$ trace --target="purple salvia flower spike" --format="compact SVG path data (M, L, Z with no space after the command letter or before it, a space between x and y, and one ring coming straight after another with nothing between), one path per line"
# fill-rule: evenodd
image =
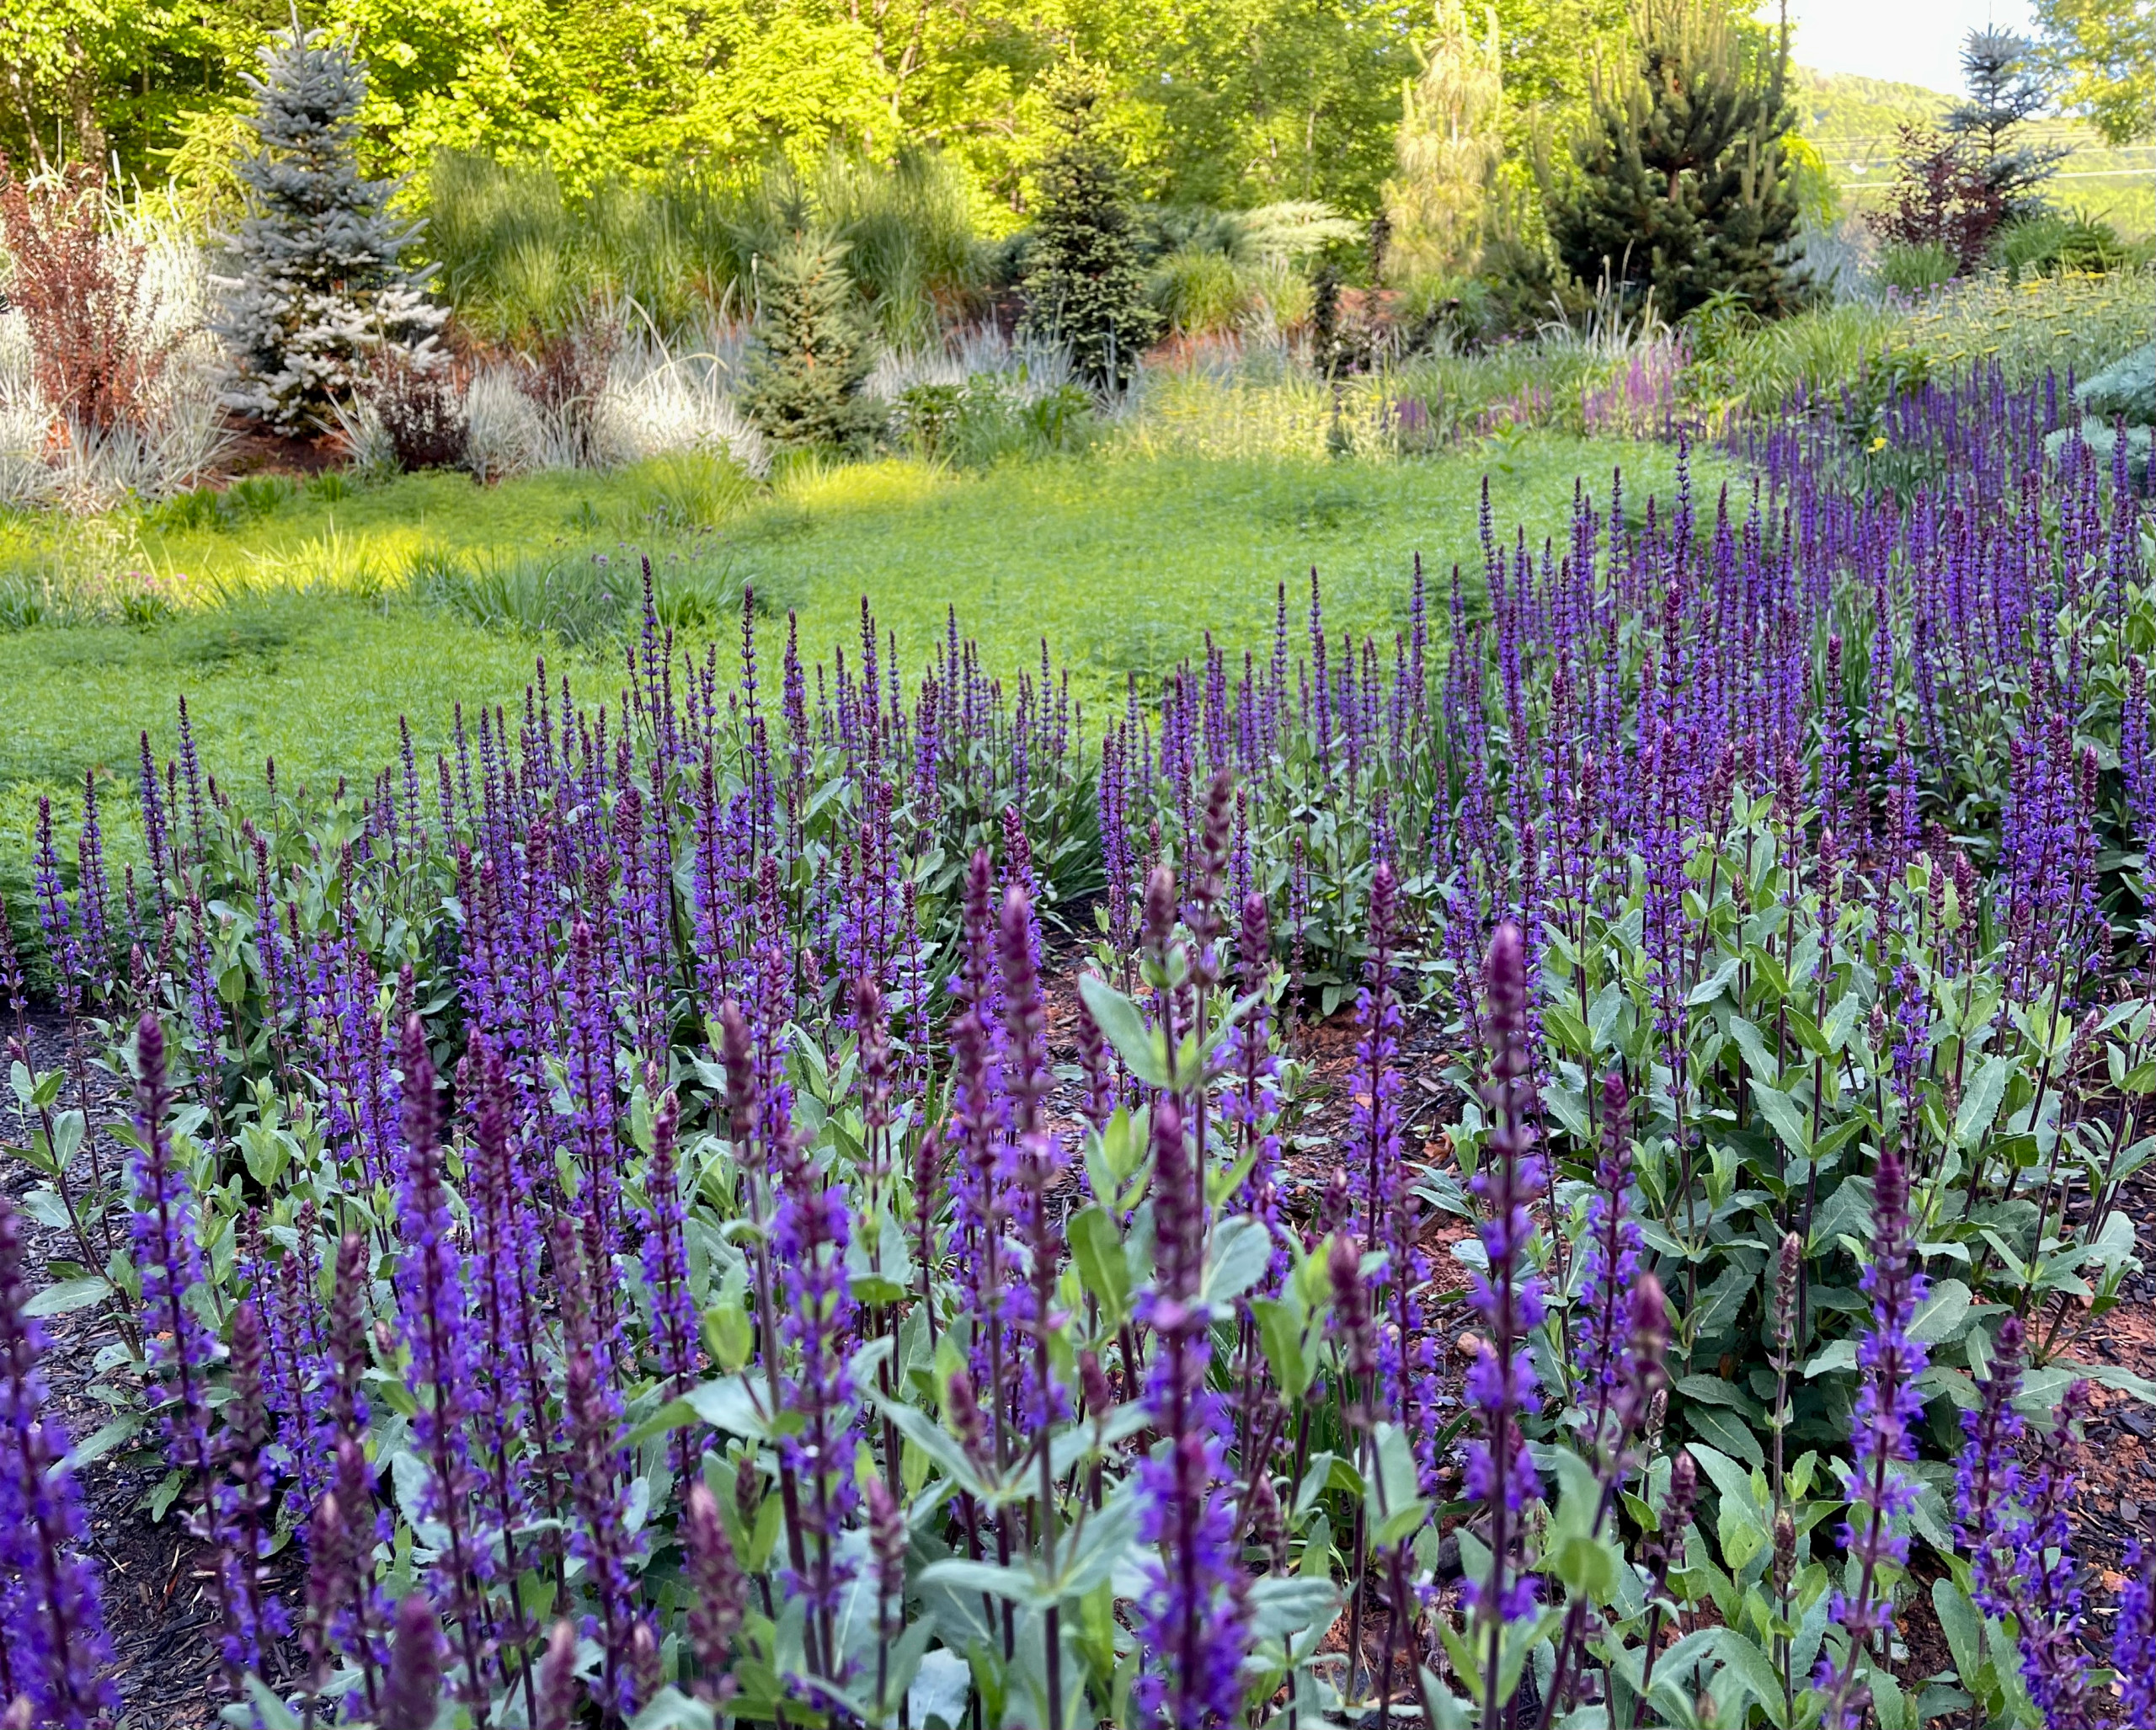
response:
M1916 1381L1929 1363L1927 1349L1908 1331L1927 1284L1913 1261L1907 1177L1892 1146L1881 1151L1874 1175L1873 1256L1860 1283L1871 1303L1871 1321L1857 1353L1862 1379L1853 1421L1850 1518L1841 1529L1842 1542L1857 1568L1855 1589L1836 1593L1831 1614L1847 1635L1847 1647L1838 1660L1822 1655L1816 1684L1828 1693L1825 1721L1836 1730L1857 1730L1869 1693L1862 1683L1869 1642L1891 1619L1891 1601L1883 1572L1906 1566L1908 1539L1895 1527L1915 1505L1918 1486L1908 1468L1915 1457L1909 1429L1923 1407Z
M427 1467L426 1508L448 1539L435 1564L435 1582L451 1612L464 1662L463 1691L477 1705L486 1699L481 1656L488 1639L485 1583L492 1570L487 1546L477 1528L483 1484L472 1460L470 1445L475 1373L464 1257L457 1242L441 1141L441 1111L437 1078L423 1023L416 1014L407 1017L401 1031L403 1162L398 1201L398 1229L403 1248L398 1279L400 1326L414 1385L430 1390L414 1420L414 1438Z
M50 1345L40 1324L23 1312L30 1295L23 1262L20 1220L6 1199L0 1198L0 1697L26 1700L37 1723L61 1730L86 1730L119 1710L120 1700L106 1674L114 1656L104 1625L99 1571L85 1553L90 1539L77 1485L66 1462L70 1450L66 1430L44 1409L50 1396L41 1364Z
M1470 1497L1485 1504L1492 1522L1492 1571L1488 1580L1464 1583L1467 1600L1490 1631L1532 1613L1534 1580L1518 1552L1523 1510L1540 1496L1540 1484L1519 1424L1540 1409L1538 1383L1526 1343L1544 1317L1543 1289L1531 1258L1529 1205L1546 1188L1545 1165L1534 1147L1527 1031L1528 991L1524 942L1518 926L1501 924L1490 945L1485 971L1491 1056L1485 1097L1493 1124L1485 1160L1472 1184L1492 1215L1479 1228L1487 1266L1470 1277L1470 1305L1484 1326L1477 1357L1467 1374L1466 1398L1477 1417L1479 1433L1468 1450L1465 1487ZM1497 1649L1494 1631L1486 1633L1493 1667Z
M414 1591L398 1605L389 1666L377 1714L379 1730L433 1730L441 1690L444 1657L442 1637L433 1608L423 1593Z

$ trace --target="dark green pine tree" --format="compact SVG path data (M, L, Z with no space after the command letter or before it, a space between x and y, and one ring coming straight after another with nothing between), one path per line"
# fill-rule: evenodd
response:
M1085 69L1069 66L1052 73L1048 86L1054 141L1038 171L1039 203L1024 290L1029 332L1068 345L1077 376L1096 388L1120 391L1128 386L1139 356L1159 332L1161 319L1145 298L1145 282L1131 235L1132 218L1122 160L1101 126L1099 85Z
M1588 133L1574 146L1577 173L1569 185L1550 189L1548 223L1561 263L1590 292L1606 279L1628 311L1639 312L1651 291L1656 312L1673 322L1717 296L1739 302L1763 318L1792 311L1804 295L1804 275L1790 262L1800 213L1781 141L1794 120L1785 94L1787 35L1749 67L1722 8L1695 0L1657 0L1641 16L1636 76L1598 96Z
M825 446L856 453L873 443L883 426L883 408L862 392L875 360L873 338L859 308L857 288L845 266L846 244L808 230L760 260L757 274L758 311L753 331L754 343L739 399L744 412L768 438L786 446Z

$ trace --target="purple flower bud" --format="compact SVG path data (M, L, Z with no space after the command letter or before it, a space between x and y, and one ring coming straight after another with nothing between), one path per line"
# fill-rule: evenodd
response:
M289 1619L282 1605L263 1590L262 1566L273 1535L269 1521L271 1488L266 1454L270 1441L264 1395L264 1335L259 1308L251 1299L238 1304L233 1314L229 1363L232 1397L225 1409L226 1424L221 1441L228 1479L215 1491L221 1498L226 1546L219 1563L224 1577L224 1598L232 1612L223 1642L227 1665L243 1671L259 1668L264 1646L290 1631Z
M136 1027L136 1053L138 1071L136 1131L139 1150L131 1164L131 1241L140 1279L150 1371L155 1384L152 1407L163 1412L170 1457L200 1492L202 1535L215 1554L223 1556L227 1545L222 1498L217 1494L207 1395L214 1347L187 1295L203 1281L193 1185L177 1158L165 1121L173 1101L167 1078L163 1030L153 1014L145 1013ZM240 1606L227 1599L221 1572L217 1593L221 1626L227 1653L236 1640L245 1653L252 1636ZM228 1662L225 1678L229 1690L238 1692L240 1672Z
M0 897L0 1000L16 1017L20 1033L28 1006L24 976L14 941L11 920L4 897Z
M414 1420L414 1434L427 1470L424 1503L429 1517L442 1524L448 1540L435 1563L435 1586L450 1606L465 1648L467 1697L483 1697L478 1653L491 1557L475 1526L484 1504L469 1447L475 1382L464 1257L457 1244L440 1140L441 1111L437 1078L423 1023L415 1013L403 1022L400 1049L403 1156L398 1201L398 1228L403 1247L398 1275L399 1335L412 1359L411 1380L428 1391Z
M2156 1730L2156 1551L2145 1551L2137 1541L2129 1546L2124 1562L2129 1579L2120 1597L2112 1657L2113 1668L2119 1679L2124 1723L2132 1730Z
M1966 1442L1956 1467L1956 1541L1970 1550L1974 1565L1974 1599L1988 1614L2003 1616L2012 1613L2012 1575L2022 1517L2017 1506L2022 1482L2018 1449L2025 1426L2013 1403L2020 1391L2024 1362L2024 1327L2019 1316L2009 1314L2001 1323L1993 1347L1990 1370L1977 1409L1961 1414Z
M306 1615L302 1633L318 1689L327 1671L335 1647L333 1629L348 1586L352 1537L334 1491L323 1493L309 1523L307 1541L308 1572L306 1592Z
M1164 865L1156 867L1149 876L1145 887L1141 927L1143 949L1148 961L1164 967L1174 926L1176 909L1173 873Z
M1143 1651L1150 1661L1133 1691L1134 1701L1153 1722L1177 1730L1238 1722L1242 1702L1241 1663L1251 1642L1246 1583L1241 1569L1232 1498L1219 1482L1225 1471L1225 1446L1218 1427L1172 1430L1161 1451L1142 1460L1138 1472L1145 1499L1140 1539L1161 1546L1161 1561L1146 1564L1150 1584L1138 1607Z
M1588 1204L1588 1229L1580 1263L1582 1325L1577 1352L1583 1402L1590 1410L1590 1439L1600 1446L1602 1425L1625 1371L1627 1301L1641 1275L1643 1241L1634 1211L1629 1097L1621 1074L1613 1069L1603 1086L1601 1145L1595 1191Z
M686 1573L691 1594L687 1615L687 1635L691 1651L700 1672L696 1686L700 1697L710 1701L730 1697L734 1684L727 1673L744 1614L745 1587L715 1498L701 1480L690 1488L682 1523Z
M1076 1000L1074 1036L1086 1085L1084 1113L1087 1124L1096 1129L1104 1129L1112 1118L1116 1103L1112 1061L1107 1042L1081 995Z
M988 1422L979 1405L972 1380L963 1366L953 1370L945 1391L945 1412L951 1430L970 1460L979 1465L987 1460Z
M1679 1451L1673 1460L1669 1481L1662 1505L1657 1511L1657 1530L1643 1543L1643 1551L1654 1573L1658 1593L1666 1593L1671 1568L1684 1554L1684 1535L1693 1520L1697 1492L1697 1466L1689 1451Z
M38 803L35 868L35 901L56 989L63 1011L72 1016L81 1007L84 968L79 944L61 880L55 847L50 798L40 795Z
M901 1609L905 1587L905 1562L908 1538L905 1518L896 1499L881 1477L870 1477L866 1488L871 1552L873 1559L879 1606L879 1628L883 1639L895 1638L902 1631Z
M584 1693L576 1674L577 1642L574 1627L565 1619L554 1624L537 1675L537 1730L572 1730Z
M598 1637L607 1658L602 1693L606 1703L623 1717L632 1716L638 1703L638 1671L632 1650L636 1617L632 1568L641 1555L641 1540L629 1530L627 1511L628 1468L621 1403L606 1372L588 1287L591 1272L580 1263L574 1229L565 1218L555 1219L552 1246L557 1275L564 1286L563 1310L567 1334L563 1408L568 1434L568 1483L577 1518L570 1549L585 1564L587 1589L596 1601L597 1614L587 1621L586 1631Z
M2089 1385L2077 1380L2065 1391L2052 1425L2040 1441L2028 1475L2025 1521L2016 1531L2018 1557L2013 1598L2024 1682L2047 1724L2057 1730L2095 1730L2105 1717L2091 1686L2090 1671L2081 1650L2085 1638L2085 1606L2068 1510L2075 1504L2077 1428L2089 1407Z
M686 1238L686 1204L675 1151L679 1119L679 1099L670 1089L659 1099L653 1116L653 1151L643 1175L648 1205L639 1211L639 1224L644 1237L645 1276L651 1295L656 1347L671 1396L678 1397L693 1379L697 1367L697 1319L690 1285Z
M1850 1519L1841 1529L1842 1540L1857 1565L1854 1591L1836 1592L1831 1613L1849 1637L1841 1660L1821 1658L1817 1685L1828 1691L1828 1721L1839 1730L1857 1730L1866 1646L1891 1615L1891 1602L1879 1573L1907 1564L1908 1539L1894 1527L1916 1504L1918 1484L1906 1469L1915 1457L1909 1430L1923 1407L1916 1381L1928 1364L1928 1351L1908 1332L1927 1284L1913 1262L1907 1176L1893 1148L1882 1149L1874 1175L1873 1257L1860 1279L1860 1287L1871 1300L1871 1326L1859 1343L1858 1359L1863 1375L1853 1420Z
M422 1592L408 1594L398 1607L390 1663L377 1714L380 1730L431 1730L439 1708L444 1658L442 1639L433 1608Z
M1081 1385L1086 1415L1097 1423L1103 1422L1113 1410L1115 1403L1113 1393L1097 1354L1088 1348L1079 1354Z
M1480 1615L1498 1622L1518 1621L1532 1611L1534 1583L1523 1546L1520 1514L1540 1492L1519 1420L1540 1410L1538 1380L1526 1344L1545 1314L1542 1286L1529 1251L1534 1231L1528 1207L1545 1187L1545 1164L1534 1150L1527 1030L1528 987L1520 929L1507 922L1493 936L1486 965L1486 1021L1492 1048L1485 1097L1494 1120L1484 1161L1472 1183L1491 1213L1480 1229L1487 1268L1470 1276L1470 1305L1484 1325L1484 1338L1466 1378L1466 1399L1479 1421L1479 1434L1469 1444L1465 1479L1467 1494L1486 1505L1492 1522L1492 1572L1487 1580L1465 1582L1463 1593Z
M1375 1370L1376 1355L1371 1333L1371 1314L1369 1296L1361 1273L1362 1252L1353 1237L1341 1234L1331 1238L1326 1268L1332 1300L1331 1327L1341 1343L1343 1368L1350 1377L1366 1378Z

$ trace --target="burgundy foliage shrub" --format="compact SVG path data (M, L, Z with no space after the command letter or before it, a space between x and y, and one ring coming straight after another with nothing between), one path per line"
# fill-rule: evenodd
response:
M56 181L18 179L0 157L0 229L11 267L8 295L30 327L34 379L45 398L65 420L103 435L121 425L140 424L156 383L171 357L173 341L150 334L158 297L147 276L145 248L115 234L108 226L103 176L77 165Z
M1872 230L1886 243L1909 246L1940 245L1954 254L1960 271L1967 272L1981 259L2006 214L2005 204L1961 142L1945 139L1927 128L1905 124L1901 128L1895 181L1884 209L1870 217Z

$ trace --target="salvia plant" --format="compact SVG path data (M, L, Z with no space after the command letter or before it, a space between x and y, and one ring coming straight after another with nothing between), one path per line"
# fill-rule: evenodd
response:
M1746 433L1747 480L1716 500L1581 497L1562 546L1484 532L1484 568L1430 595L1417 572L1390 643L1333 635L1315 585L1264 651L1204 655L1088 718L1051 663L1001 684L957 633L910 680L865 607L859 648L813 666L744 610L738 665L678 650L648 610L614 700L587 703L541 669L520 708L472 713L430 758L410 738L371 786L220 785L180 719L170 762L142 739L138 854L113 875L93 781L74 828L48 806L0 972L50 1284L31 1296L15 1217L0 1217L0 1685L19 1722L98 1725L116 1714L74 1474L117 1449L163 1472L148 1505L201 1542L230 1722L262 1726L1171 1725L1682 1726L2151 1726L2156 1583L2137 1553L2116 1605L2092 1604L2068 1521L2089 1390L2156 1391L2073 1349L2138 1263L2119 1191L2146 1160L2156 1059L2148 976L2149 533L2128 487L2072 439L2047 459L2059 398L1977 379L1889 405L1910 485L1890 489L1812 416ZM125 1320L94 1367L114 1420L72 1449L48 1412L40 1317L104 1301ZM1918 1674L1896 1631L1920 1593L1952 1663ZM63 1060L33 1064L30 985L52 996ZM100 1073L132 1090L131 1119L101 1109Z

